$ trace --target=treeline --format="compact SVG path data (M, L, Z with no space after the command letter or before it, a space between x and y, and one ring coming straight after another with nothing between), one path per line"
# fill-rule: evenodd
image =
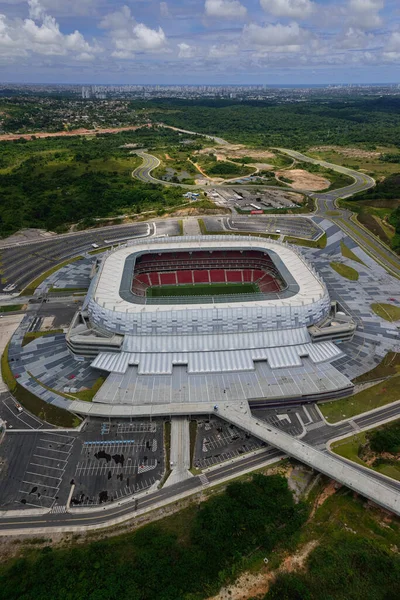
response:
M217 591L221 585L240 571L246 556L256 551L269 556L277 547L282 548L294 542L294 537L304 523L308 513L303 504L295 504L285 477L255 475L250 482L229 484L225 493L214 497L201 505L179 541L176 533L161 524L143 527L133 534L89 544L54 550L48 547L25 558L20 558L0 567L0 599L9 600L120 600L194 600L206 597Z
M326 539L310 554L304 571L280 574L263 600L397 600L400 596L400 558L398 552L388 550L376 541L355 536L352 532L338 535L335 539Z
M153 118L168 124L200 132L224 136L232 142L242 142L260 146L280 146L303 150L318 144L346 145L363 144L373 149L378 145L393 145L399 147L400 131L400 97L385 97L377 99L351 98L344 100L318 100L301 103L282 103L270 101L258 102L244 102L209 100L183 100L167 99L150 101L146 106L152 109ZM143 103L131 103L136 107L143 106Z
M396 200L400 199L400 172L387 176L383 181L377 183L375 187L353 197L349 200L365 201L378 200ZM388 222L395 228L395 234L390 243L393 250L397 252L400 251L400 206L391 212L388 218Z
M400 453L400 421L386 425L383 429L379 429L372 432L368 436L371 449L375 452L381 453L386 452L393 454Z
M7 236L24 227L42 228L59 232L65 231L68 225L85 219L115 215L124 210L134 213L140 213L146 210L154 210L160 213L183 202L181 189L140 183L131 176L132 171L142 160L129 153L131 143L140 147L153 148L170 144L180 145L181 137L178 133L164 129L157 130L145 128L132 132L123 132L119 134L100 135L90 139L80 137L39 139L31 141L22 140L0 143L0 236Z

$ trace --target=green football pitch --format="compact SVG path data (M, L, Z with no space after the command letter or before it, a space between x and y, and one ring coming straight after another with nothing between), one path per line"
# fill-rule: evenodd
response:
M224 284L218 283L216 284L197 284L177 285L159 286L149 287L147 290L147 296L152 297L190 296L211 296L237 294L258 293L259 291L258 286L253 283L230 283Z

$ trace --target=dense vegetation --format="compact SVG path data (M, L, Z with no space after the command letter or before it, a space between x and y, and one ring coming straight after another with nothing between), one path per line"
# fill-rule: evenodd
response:
M369 442L372 450L379 453L386 452L393 454L400 453L400 421L390 425L386 425L384 428L373 431L369 435Z
M400 200L400 172L387 176L383 181L377 183L375 187L365 192L356 195L353 199L362 205L363 200L369 203L374 200L381 201ZM393 249L400 252L400 206L391 211L387 221L395 228L395 234L390 243ZM361 221L363 221L363 217L361 216Z
M132 170L141 163L141 159L129 153L129 145L134 144L139 147L156 148L168 144L180 145L181 135L166 129L155 130L146 128L133 132L96 136L89 139L84 137L39 139L28 142L22 139L17 141L0 143L0 236L7 236L23 227L35 227L64 232L68 224L95 217L105 217L123 212L138 213L149 210L160 212L183 203L181 189L141 183L131 177Z
M152 109L154 118L167 124L206 133L220 135L234 142L245 142L260 146L287 147L301 150L317 144L330 144L345 145L364 144L373 148L377 145L390 145L399 146L400 132L400 97L384 97L376 99L350 98L343 100L312 100L302 103L288 103L282 104L275 101L247 101L242 102L213 100L158 100L150 101L147 106ZM132 103L134 108L144 105L141 103Z
M295 505L286 480L279 476L266 477L256 474L250 482L229 484L226 493L211 498L198 509L182 539L178 540L177 535L161 524L147 526L130 535L77 547L54 550L48 547L30 557L21 558L0 568L0 599L9 600L80 600L156 600L194 600L215 589L238 569L245 555L260 549L267 554L291 541L305 520L306 510L302 504Z
M336 539L325 539L311 554L307 562L307 570L303 572L281 574L266 596L264 600L333 600L397 600L400 596L400 558L398 554L390 551L375 541L356 537L352 532L339 535Z

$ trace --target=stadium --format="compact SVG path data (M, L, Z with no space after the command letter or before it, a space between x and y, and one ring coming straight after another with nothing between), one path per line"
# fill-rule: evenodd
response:
M83 308L75 316L67 335L68 348L77 357L92 357L92 368L109 374L93 402L142 406L157 404L217 402L222 399L236 401L246 400L255 405L289 402L310 402L325 397L335 397L349 393L352 383L334 367L334 361L344 357L338 344L354 335L355 324L330 298L324 282L302 255L292 247L266 238L221 235L213 236L138 239L107 253L97 265Z

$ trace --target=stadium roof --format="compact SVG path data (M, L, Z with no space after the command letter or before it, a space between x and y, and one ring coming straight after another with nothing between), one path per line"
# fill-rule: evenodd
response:
M131 243L127 246L111 252L104 259L92 295L96 303L103 308L116 312L121 312L125 314L149 312L159 312L175 310L173 302L164 304L138 304L123 299L120 294L120 288L126 261L133 253L172 251L186 251L222 249L242 250L251 249L263 252L273 251L278 254L285 268L289 271L299 287L298 291L290 297L277 297L269 299L249 300L244 299L240 302L218 302L218 308L237 308L241 305L245 306L272 307L305 306L313 304L327 295L326 289L322 281L309 264L292 248L287 245L271 240L251 237L245 238L237 236L197 236L199 237L153 238L148 238ZM180 310L208 307L213 303L207 300L203 303L197 304L195 308L192 303L185 304L181 303L175 307Z

